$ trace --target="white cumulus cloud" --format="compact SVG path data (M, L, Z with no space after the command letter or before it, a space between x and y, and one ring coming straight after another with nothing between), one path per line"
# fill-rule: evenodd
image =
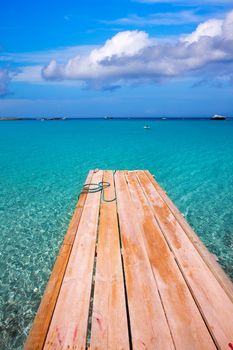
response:
M46 80L77 80L90 87L95 88L112 88L119 87L125 84L130 84L155 83L169 78L200 74L208 76L223 77L232 77L233 59L233 11L226 15L224 19L212 19L202 23L198 26L194 32L188 35L183 35L174 42L161 42L149 37L146 32L137 30L120 32L105 43L102 47L91 50L89 54L77 55L70 59L66 63L60 64L55 60L52 60L48 65L43 68L42 75Z
M183 41L185 41L189 43L190 44L194 42L198 42L202 37L208 37L212 38L216 37L220 37L224 40L233 40L233 12L230 12L230 13L226 15L225 19L222 20L218 19L211 19L206 21L206 22L199 24L197 28L194 32L189 35L185 36Z
M43 68L42 72L43 78L50 80L73 79L83 80L84 82L88 82L97 87L100 86L108 85L107 81L110 80L110 85L115 85L114 81L119 80L119 70L124 71L127 73L128 65L124 66L120 65L120 60L132 60L143 52L143 50L151 44L148 34L142 31L124 31L117 34L111 39L106 41L105 46L92 50L88 56L76 56L68 61L66 64L58 65L56 60L52 60L47 66Z
M183 41L184 41L190 44L196 42L197 42L201 39L200 38L205 36L213 38L213 37L220 36L222 33L222 27L223 21L221 20L215 19L211 19L207 21L198 25L197 29L192 33L191 34L184 37Z
M90 59L95 62L100 62L103 60L110 59L114 56L119 57L130 57L135 55L150 44L150 41L147 34L142 31L123 31L125 32L120 32L114 36L111 40L107 40L107 41L103 47L96 49L91 52Z

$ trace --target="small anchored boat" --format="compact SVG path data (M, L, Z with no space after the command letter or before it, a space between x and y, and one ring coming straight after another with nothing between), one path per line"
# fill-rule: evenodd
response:
M213 120L226 120L226 117L221 115L216 114L209 119Z
M145 125L144 128L145 129L150 129L150 126L149 125Z

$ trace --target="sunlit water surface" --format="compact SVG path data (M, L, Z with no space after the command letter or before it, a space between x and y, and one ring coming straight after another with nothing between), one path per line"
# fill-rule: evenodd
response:
M0 274L0 349L21 349L31 325L49 276L80 191L89 169L99 168L108 169L149 169L169 195L207 246L218 258L225 270L233 279L233 121L151 121L85 120L41 122L37 121L0 122ZM150 124L151 130L143 130L144 123Z

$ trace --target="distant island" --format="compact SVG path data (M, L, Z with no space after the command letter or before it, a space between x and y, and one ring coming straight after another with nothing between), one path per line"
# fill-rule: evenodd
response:
M42 121L40 122L49 121L54 121L75 120L83 120L87 119L100 120L152 120L163 121L168 120L172 121L179 120L183 120L187 121L194 120L204 120L202 121L211 120L233 120L233 117L228 117L216 114L211 117L161 117L114 117L110 116L100 117L50 117L0 117L0 121Z
M61 120L65 120L68 118L62 117L48 117L34 118L18 117L0 117L0 121L12 121L27 120L31 120L46 121Z
M6 117L0 117L0 121L13 121L20 120L24 120L24 118L14 118L8 117L10 118Z

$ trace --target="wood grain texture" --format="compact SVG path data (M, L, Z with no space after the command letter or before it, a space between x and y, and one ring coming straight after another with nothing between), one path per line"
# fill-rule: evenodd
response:
M208 250L199 238L185 219L175 205L167 195L165 191L163 190L149 171L145 171L146 174L151 181L154 186L161 197L175 217L193 244L195 248L198 252L217 279L233 302L233 284L222 269L218 263L215 258Z
M110 182L111 186L105 189L105 199L115 198L114 185L115 178L117 202L104 202L101 198L101 192L81 194L71 222L65 237L48 284L33 324L32 329L25 345L25 350L58 349L87 349L103 350L108 349L140 349L199 350L229 349L229 343L233 343L233 302L232 284L193 231L172 202L148 171L117 171L115 175L110 171L101 171L97 170L89 173L86 182L98 183L103 180ZM90 334L90 347L87 341L87 330L88 326ZM91 290L94 291L92 305ZM88 325L88 316L92 323ZM95 277L93 284L93 272Z
M50 277L48 284L46 288L39 307L30 332L25 344L24 347L25 350L38 350L42 349L44 344L53 313L55 307L62 283L73 244L75 237L82 213L85 203L87 195L86 193L81 193L71 221L61 247ZM90 171L87 177L86 182L87 183L91 182L93 171Z
M134 349L174 349L174 347L170 332L153 275L144 244L142 236L137 220L126 181L123 172L116 172L115 179L117 198L119 219L123 253L123 257L126 281L126 286L129 309L130 322L132 338L132 345Z
M216 349L208 330L193 299L191 294L175 261L173 253L171 252L155 219L152 208L148 204L147 199L144 194L143 189L139 183L135 172L127 172L126 177L134 205L137 210L137 214L138 222L141 226L146 247L151 265L161 298L168 322L176 348L182 350Z
M100 198L100 192L95 193L88 193L85 204L72 250L66 272L56 306L45 344L44 349L78 349L85 348L86 344L87 325L91 290L95 249L99 214ZM93 173L92 182L95 183L102 181L103 171Z
M160 196L152 183L145 173L138 172L137 175L149 201L150 205L153 209L156 219L170 247L174 254L180 269L192 294L195 301L199 308L201 314L207 325L211 335L219 349L227 349L229 343L232 342L233 332L233 322L229 321L232 317L233 313L233 305L227 294L203 260L199 253L194 248L192 243L174 216Z
M116 201L110 202L106 202L102 201L101 204L99 226L98 244L97 251L97 259L95 281L93 311L92 319L91 342L90 347L94 349L125 349L129 349L129 341L124 288L122 265L121 259L119 235L117 215ZM104 171L104 181L109 182L111 186L105 189L104 194L105 199L109 200L115 198L115 189L112 171Z

